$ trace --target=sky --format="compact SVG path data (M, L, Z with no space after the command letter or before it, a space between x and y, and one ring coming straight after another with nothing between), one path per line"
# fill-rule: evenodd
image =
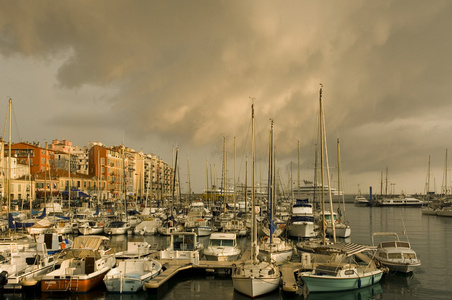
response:
M342 190L346 193L368 192L371 185L374 193L381 193L381 181L390 183L388 189L396 193L425 193L427 178L431 178L429 191L441 191L447 171L446 152L452 143L452 58L452 1L398 0L363 1L359 0L288 1L199 1L97 0L63 1L59 0L23 1L0 0L0 102L0 114L5 116L9 98L13 101L12 141L49 142L55 139L72 141L73 145L86 146L91 141L99 141L108 146L124 144L136 150L155 154L173 165L174 148L179 150L179 170L182 192L190 190L198 194L216 178L217 185L221 184L224 146L227 154L227 178L243 183L248 176L250 182L251 150L251 104L255 103L256 181L265 182L268 157L270 118L274 123L274 144L279 183L287 193L291 183L300 179L313 180L319 117L319 90L322 83L328 165L332 186L337 185L337 139L340 139L340 163ZM4 126L3 136L8 137Z

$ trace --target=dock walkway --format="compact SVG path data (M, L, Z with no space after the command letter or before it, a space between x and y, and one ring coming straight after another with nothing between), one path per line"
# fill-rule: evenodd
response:
M209 270L228 269L232 269L234 264L238 264L250 258L250 251L246 250L239 261L214 261L177 259L165 259L159 260L164 268L164 271L144 285L144 289L157 289L173 277L180 271L190 269L202 269ZM281 266L280 269L282 277L283 289L286 292L297 292L298 286L295 274L298 270L303 269L303 263L291 262Z

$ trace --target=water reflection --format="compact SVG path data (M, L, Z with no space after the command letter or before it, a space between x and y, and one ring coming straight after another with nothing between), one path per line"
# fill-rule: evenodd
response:
M383 290L381 285L379 283L359 289L347 291L337 292L313 293L308 294L306 300L320 300L324 299L347 300L358 299L362 300L367 299L382 299Z

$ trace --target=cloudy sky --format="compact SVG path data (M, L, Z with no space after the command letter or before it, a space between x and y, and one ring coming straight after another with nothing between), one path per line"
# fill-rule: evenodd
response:
M357 193L359 184L364 193L371 187L379 193L381 173L388 169L388 180L396 192L424 193L430 155L431 159L431 190L440 191L445 171L445 153L452 143L452 33L452 2L437 0L362 1L358 0L334 1L114 1L16 1L0 0L0 114L6 116L8 98L13 98L13 141L31 141L50 142L54 139L66 139L81 147L91 141L100 141L109 146L123 143L132 148L157 155L171 163L173 146L179 148L182 190L187 189L188 165L192 190L199 193L206 185L206 166L220 178L224 137L228 156L228 177L233 177L234 161L234 136L236 153L236 176L244 181L245 155L250 155L251 97L255 99L257 156L264 162L259 163L258 179L264 177L270 118L274 120L277 163L281 181L287 189L290 174L297 179L298 145L300 141L300 172L302 179L312 179L319 110L319 87L322 82L328 151L332 180L337 181L336 138L340 139L342 177L345 193Z

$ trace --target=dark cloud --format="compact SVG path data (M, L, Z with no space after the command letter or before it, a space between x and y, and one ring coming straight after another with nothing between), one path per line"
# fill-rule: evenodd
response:
M419 180L413 184L413 176L399 185L421 192L428 155L442 155L447 146L450 108L451 49L452 5L449 1L320 1L286 1L282 3L270 1L108 1L0 1L0 52L4 61L37 61L48 67L53 81L45 81L46 92L36 100L55 108L40 122L53 127L51 133L67 139L120 141L124 137L137 148L142 148L157 142L182 145L201 165L198 177L204 178L205 158L221 160L222 136L227 136L230 152L235 135L238 149L249 149L250 96L255 97L256 115L263 146L268 139L269 117L274 119L278 154L282 166L297 160L297 141L301 143L303 165L308 173L313 164L313 150L317 134L319 82L324 84L325 112L329 147L334 150L337 136L341 138L344 174L353 186L366 176L365 184L378 181L381 170L388 166L397 174L410 170ZM30 64L19 68L24 72L36 67ZM437 158L436 168L440 169L442 159ZM50 95L53 100L38 99ZM335 158L335 151L330 149L330 156Z

